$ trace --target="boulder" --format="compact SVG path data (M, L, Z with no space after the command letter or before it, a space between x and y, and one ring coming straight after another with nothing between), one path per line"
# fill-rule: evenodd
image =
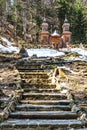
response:
M23 57L28 57L28 54L25 48L23 46L20 50L19 54Z

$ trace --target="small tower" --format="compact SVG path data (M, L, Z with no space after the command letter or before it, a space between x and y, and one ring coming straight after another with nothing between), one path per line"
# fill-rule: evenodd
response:
M65 18L63 26L62 25L63 31L62 36L63 42L63 46L66 47L68 46L71 41L71 34L72 34L69 30L70 25L67 19L68 18Z
M44 44L48 44L49 42L49 37L48 26L48 22L47 24L46 19L45 17L41 26L42 27L41 36L41 43Z

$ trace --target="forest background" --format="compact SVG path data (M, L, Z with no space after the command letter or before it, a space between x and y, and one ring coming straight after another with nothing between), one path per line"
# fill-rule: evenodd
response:
M40 42L40 39L41 25L43 21L43 18L46 17L47 22L49 25L49 32L52 33L55 29L58 30L61 35L62 35L62 26L64 22L66 16L70 24L71 25L70 30L72 33L72 43L82 43L87 44L87 1L85 0L0 0L0 25L1 29L0 34L1 36L7 34L8 37L14 39L22 44L30 43L34 43L35 44Z

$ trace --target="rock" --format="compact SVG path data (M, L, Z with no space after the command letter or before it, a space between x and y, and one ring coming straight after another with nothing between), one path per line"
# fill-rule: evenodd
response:
M70 111L75 112L79 112L80 110L80 108L75 105L77 104L73 105L72 110Z
M23 46L20 50L19 55L20 53L22 57L28 57L28 54L25 48Z
M34 54L33 53L32 58L37 58L37 56L38 55Z

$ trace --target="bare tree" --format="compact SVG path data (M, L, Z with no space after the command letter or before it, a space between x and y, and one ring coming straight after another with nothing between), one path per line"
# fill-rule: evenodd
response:
M24 38L26 41L26 32L27 24L26 15L26 11L24 7L23 12L23 28Z

